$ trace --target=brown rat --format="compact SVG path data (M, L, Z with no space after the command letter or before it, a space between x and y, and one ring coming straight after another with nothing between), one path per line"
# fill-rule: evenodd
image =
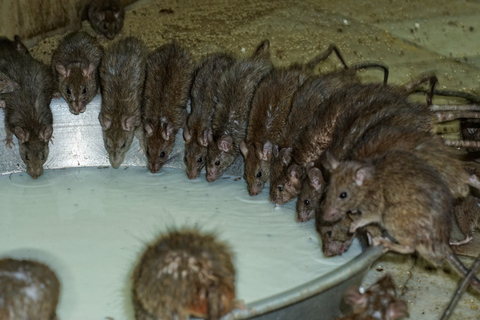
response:
M188 116L186 125L183 132L185 143L185 151L184 160L186 167L186 172L189 179L193 179L197 178L201 171L205 167L208 142L208 133L211 129L211 124L219 81L223 73L235 63L234 58L224 53L217 53L206 57L200 64L195 73L190 95L191 95L191 112Z
M46 66L35 60L30 55L20 54L5 57L3 66L0 69L6 76L19 85L19 89L7 94L2 95L2 98L5 103L5 116L6 146L12 148L13 144L13 133L17 137L19 144L20 155L27 168L27 173L34 179L38 178L43 172L43 165L47 160L49 152L49 143L52 137L53 129L53 119L50 104L54 91L53 78L51 72ZM1 55L0 59L4 59Z
M5 320L19 320L23 319L36 320L56 320L56 310L59 299L60 291L60 283L56 275L50 268L43 264L35 261L7 259L0 259L0 319Z
M230 311L234 308L235 290L235 271L230 250L224 243L217 241L212 234L203 234L194 229L184 229L170 232L163 235L146 249L132 275L133 281L132 296L136 320L166 319L179 319L188 320L190 315L211 320L216 320Z
M5 37L0 37L0 56L6 57L5 56L5 55L10 54L19 54L17 53L24 54L30 56L30 54L26 46L22 43L21 38L17 35L15 35L13 41L12 41Z
M180 128L185 126L187 115L186 111L195 65L191 55L187 50L174 41L160 47L150 54L147 60L147 66L143 107L143 126L145 138L145 151L147 158L147 167L153 173L158 172L168 158L173 148L176 134Z
M373 238L373 245L383 245L384 250L390 250L405 254L412 253L416 251L429 262L436 266L447 260L460 275L465 276L468 270L458 258L449 245L450 228L453 215L453 199L448 187L435 168L412 153L401 151L390 151L379 157L360 161L350 161L338 162L331 156L327 157L333 171L323 206L323 218L327 221L334 221L340 219L349 212L357 214L352 216L353 222L350 227L350 232L354 232L360 227L374 223L378 223L397 243L382 237ZM477 278L471 284L480 292L480 282Z
M453 245L461 245L466 244L471 242L473 238L473 231L476 229L480 229L480 200L476 197L472 195L468 195L467 197L459 201L455 206L455 216L460 229L465 236L465 239L460 241L451 241L450 244Z
M265 39L257 48L252 56L237 62L222 75L218 89L218 99L215 105L215 109L212 121L212 129L208 136L209 143L207 153L207 181L212 182L221 177L226 170L235 160L240 153L240 143L245 137L247 133L248 118L254 93L262 79L271 71L272 65L270 60L269 41Z
M96 39L84 32L73 32L64 37L53 54L51 62L54 74L57 76L60 95L68 102L70 112L76 115L85 112L87 104L94 98L97 93L99 85L99 67L103 53L103 49L99 44Z
M269 179L273 148L277 143L291 109L293 96L297 90L313 72L314 67L320 62L326 59L334 51L347 69L347 67L338 49L335 45L331 45L328 49L304 64L295 63L285 68L276 68L263 79L259 85L254 95L250 112L246 139L241 141L240 148L245 160L245 177L247 184L247 188L251 196L257 195L263 189L264 185Z
M348 289L345 294L344 299L346 303L352 306L354 314L338 318L338 320L394 320L401 319L408 316L408 311L406 303L397 297L395 285L391 276L388 274L372 285L363 293L361 293L358 287L354 286Z
M120 4L119 0L92 0L88 7L88 18L90 22L92 27L98 34L103 34L108 40L113 40L116 35L120 32L123 26L125 13L124 9Z
M113 168L118 168L121 164L132 143L134 134L143 145L143 130L141 126L142 116L141 106L143 95L147 49L142 41L133 37L128 37L109 46L101 63L100 70L102 90L102 99L101 110L98 118L103 130L104 144L109 156L109 160Z

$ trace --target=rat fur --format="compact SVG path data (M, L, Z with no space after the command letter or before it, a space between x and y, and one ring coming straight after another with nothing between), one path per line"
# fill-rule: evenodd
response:
M207 163L206 167L207 175L207 181L212 182L221 177L226 170L235 160L240 153L240 142L245 138L248 124L248 118L254 93L262 79L271 71L272 65L270 60L269 41L265 39L257 48L251 57L238 61L223 74L220 80L218 91L218 99L215 105L214 114L212 120L212 129L208 136Z
M112 40L121 30L123 28L125 11L118 0L92 0L88 7L88 18L90 22L93 29L99 34L104 35L107 39Z
M235 296L235 270L232 261L232 254L227 245L216 240L212 234L203 234L194 229L184 229L169 232L147 247L133 273L133 284L132 295L136 320L171 319L178 319L187 320L191 316L205 318L211 320L216 320L233 309Z
M56 310L59 299L60 289L60 283L56 275L50 268L43 264L35 261L7 259L0 259L0 319L7 320L21 320L25 319L34 320L56 320Z
M54 52L52 58L52 63L53 73L57 75L58 85L59 91L61 95L67 102L69 106L70 112L76 115L85 112L87 104L94 98L97 93L99 85L99 74L98 70L103 54L103 49L96 40L95 38L84 32L75 32L69 34L63 38Z
M186 172L189 179L193 179L197 178L201 171L205 167L208 142L208 133L211 128L211 121L213 116L214 106L217 99L217 88L222 74L235 63L234 58L224 53L218 53L206 57L200 64L195 73L194 79L191 91L191 112L187 118L187 122L183 134L185 142L185 153L184 160L186 167Z
M100 69L102 92L102 101L100 113L98 118L103 130L104 144L109 156L109 160L113 168L118 168L124 160L125 155L131 146L134 134L142 146L143 140L141 123L142 115L141 108L145 78L145 72L147 49L142 41L133 37L128 37L109 46L101 63Z
M143 107L143 124L145 139L145 151L147 158L147 167L153 173L158 172L167 160L173 148L177 131L185 126L187 115L187 106L195 65L190 53L175 41L160 47L150 54L147 61L147 67Z

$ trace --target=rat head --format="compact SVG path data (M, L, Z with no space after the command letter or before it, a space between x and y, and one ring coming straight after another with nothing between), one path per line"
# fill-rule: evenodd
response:
M274 203L283 204L292 200L297 196L300 191L304 173L304 169L301 167L293 163L291 156L291 148L283 148L279 150L276 146L273 150L274 157L272 165L272 170L270 178L270 201Z
M221 177L226 170L235 160L236 156L233 149L233 140L231 136L227 134L223 135L216 143L213 140L211 133L209 133L208 136L209 143L207 153L207 161L206 168L207 174L206 178L208 182L212 182L216 180Z
M158 172L167 160L174 146L176 130L171 122L163 122L158 126L156 126L150 122L146 122L144 125L145 139L145 151L147 159L147 168L153 173Z
M352 306L355 315L370 316L371 319L384 320L394 320L401 319L408 316L408 311L405 302L397 298L394 284L391 276L387 274L387 275L371 286L363 294L359 292L359 288L356 286L351 287L345 294L344 299L346 303Z
M12 80L6 75L4 73L0 72L0 94L10 93L20 88L19 84L16 82ZM0 65L1 67L1 63L0 61Z
M89 16L93 29L98 33L103 34L108 40L113 40L123 27L124 19L124 9L118 6L117 6L106 9L94 11Z
M134 115L121 117L120 121L114 119L111 115L100 113L98 118L103 130L104 145L109 155L109 160L113 168L118 168L124 160L125 155L132 143L135 129L135 125L136 119Z
M254 143L247 144L243 139L240 144L240 149L245 159L245 178L250 196L254 196L261 192L265 183L270 178L270 171L273 147L271 142L267 141L261 145Z
M345 216L342 220L335 222L331 222L325 221L321 218L322 214L321 210L317 207L315 214L315 225L317 233L320 235L322 242L322 252L328 257L340 255L347 251L355 237L355 234L349 232L351 221L349 217Z
M302 222L308 221L314 217L315 213L315 209L318 205L324 189L325 183L323 176L320 170L312 165L307 167L307 175L303 181L300 193L299 193L296 205L296 213L297 221Z
M95 96L97 92L97 82L96 69L95 65L91 63L91 64L83 66L66 66L62 64L57 64L55 67L59 76L60 90L61 95L67 101L71 113L77 115L86 111L86 106Z
M48 144L52 136L53 130L53 126L49 125L39 131L38 135L26 129L15 126L14 133L18 140L20 153L21 157L27 168L27 172L33 179L37 179L43 172L43 165L47 160L49 152L49 148Z
M183 132L185 143L184 161L186 166L186 172L189 179L194 179L198 177L201 171L205 167L206 161L208 141L208 132L204 130L203 134L195 135L186 125Z
M325 198L322 204L323 219L327 221L337 221L346 215L348 211L355 212L363 199L365 189L364 185L366 181L372 178L375 172L375 167L370 163L363 161L347 161L340 163L327 151L326 157L328 162L328 166L332 169L330 183L326 191Z

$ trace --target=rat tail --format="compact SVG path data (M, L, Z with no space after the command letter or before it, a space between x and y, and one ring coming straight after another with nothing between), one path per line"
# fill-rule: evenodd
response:
M312 59L308 62L307 61L306 68L309 69L313 69L317 64L326 59L334 52L340 61L342 62L344 69L348 69L348 66L345 61L337 46L333 44L331 44L328 48L328 49L324 51L317 56Z
M460 261L454 251L450 248L449 249L447 255L447 259L450 264L462 277L466 277L466 276L470 270ZM472 287L474 287L476 291L480 292L480 280L475 276L474 276L471 283Z
M359 64L352 65L351 69L353 70L357 70L373 68L378 68L383 70L384 74L383 84L386 85L388 80L389 74L389 67L384 64L377 62L367 62L363 63L357 63Z

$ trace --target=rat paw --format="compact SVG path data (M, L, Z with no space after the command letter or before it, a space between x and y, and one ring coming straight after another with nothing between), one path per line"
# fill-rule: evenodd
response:
M8 148L12 149L15 144L14 143L12 138L7 138L3 140L3 141Z
M455 240L448 243L452 246L458 246L470 243L473 239L473 237L469 235L463 240L461 241Z

